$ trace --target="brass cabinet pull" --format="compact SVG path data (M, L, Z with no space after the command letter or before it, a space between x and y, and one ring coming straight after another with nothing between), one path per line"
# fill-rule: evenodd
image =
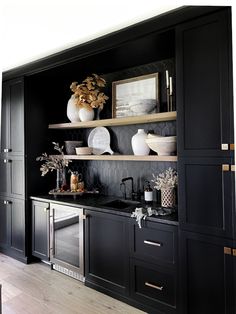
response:
M235 172L235 165L231 165L231 171Z
M162 291L164 287L163 286L159 286L152 284L148 282L145 282L145 285L152 288L156 289L160 291Z
M158 246L156 247L161 247L162 244L158 242L148 241L149 240L144 240L144 243L149 245Z
M234 143L229 144L227 143L222 143L221 146L221 150L234 150Z
M229 145L225 143L223 144L221 144L221 150L228 150L229 149Z
M228 164L222 164L222 170L223 172L231 170L230 169L230 165Z
M233 251L233 256L235 256L236 258L236 249L231 250Z
M232 249L229 247L224 247L224 254L228 255L232 255Z

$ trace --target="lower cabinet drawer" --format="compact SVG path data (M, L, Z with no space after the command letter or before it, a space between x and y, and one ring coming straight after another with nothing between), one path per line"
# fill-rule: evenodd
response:
M131 224L131 253L134 258L145 260L152 263L160 263L164 265L174 266L176 262L177 250L177 228L174 226L170 226L158 223L147 222L145 226L140 229L136 224Z
M174 270L165 269L156 265L147 263L139 260L131 259L131 292L132 298L136 300L141 303L145 304L154 308L158 310L162 313L175 313L176 309L176 275Z

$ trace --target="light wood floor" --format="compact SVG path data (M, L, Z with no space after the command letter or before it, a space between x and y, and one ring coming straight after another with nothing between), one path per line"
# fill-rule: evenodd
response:
M77 313L86 314L139 314L145 313L124 303L84 286L82 283L50 269L48 265L41 263L26 265L0 253L0 284L2 284L2 314L73 314Z

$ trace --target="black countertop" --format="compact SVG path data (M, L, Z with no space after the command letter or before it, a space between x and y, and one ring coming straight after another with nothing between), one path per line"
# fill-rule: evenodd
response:
M147 206L153 209L160 209L160 206L156 203L147 204L143 201L139 202L133 202L129 207L122 209L118 209L106 206L105 204L114 200L118 200L119 198L115 196L108 196L97 194L84 194L79 196L75 199L71 196L57 196L56 198L52 195L33 196L29 197L33 200L42 201L53 203L67 205L71 206L82 207L86 209L118 215L122 216L131 217L131 213L134 211L136 207L141 207L146 208ZM146 218L146 220L156 222L174 225L178 225L178 217L177 212L172 213L172 214L164 216L159 216L154 215Z

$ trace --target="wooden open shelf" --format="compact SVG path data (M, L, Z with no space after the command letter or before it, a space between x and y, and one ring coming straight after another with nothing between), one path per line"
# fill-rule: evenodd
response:
M118 126L135 124L139 124L156 122L160 122L176 120L177 115L176 111L171 111L173 112L166 112L146 115L140 116L130 117L120 118L110 119L96 120L84 122L65 123L53 124L49 124L49 129L65 129L86 128L90 128L102 126Z
M162 161L173 162L177 162L177 156L166 156L150 155L146 156L128 155L119 155L113 154L115 155L65 155L63 156L67 159L76 160L108 160L112 161L112 160L116 161L120 160L121 161L157 161L155 162Z

